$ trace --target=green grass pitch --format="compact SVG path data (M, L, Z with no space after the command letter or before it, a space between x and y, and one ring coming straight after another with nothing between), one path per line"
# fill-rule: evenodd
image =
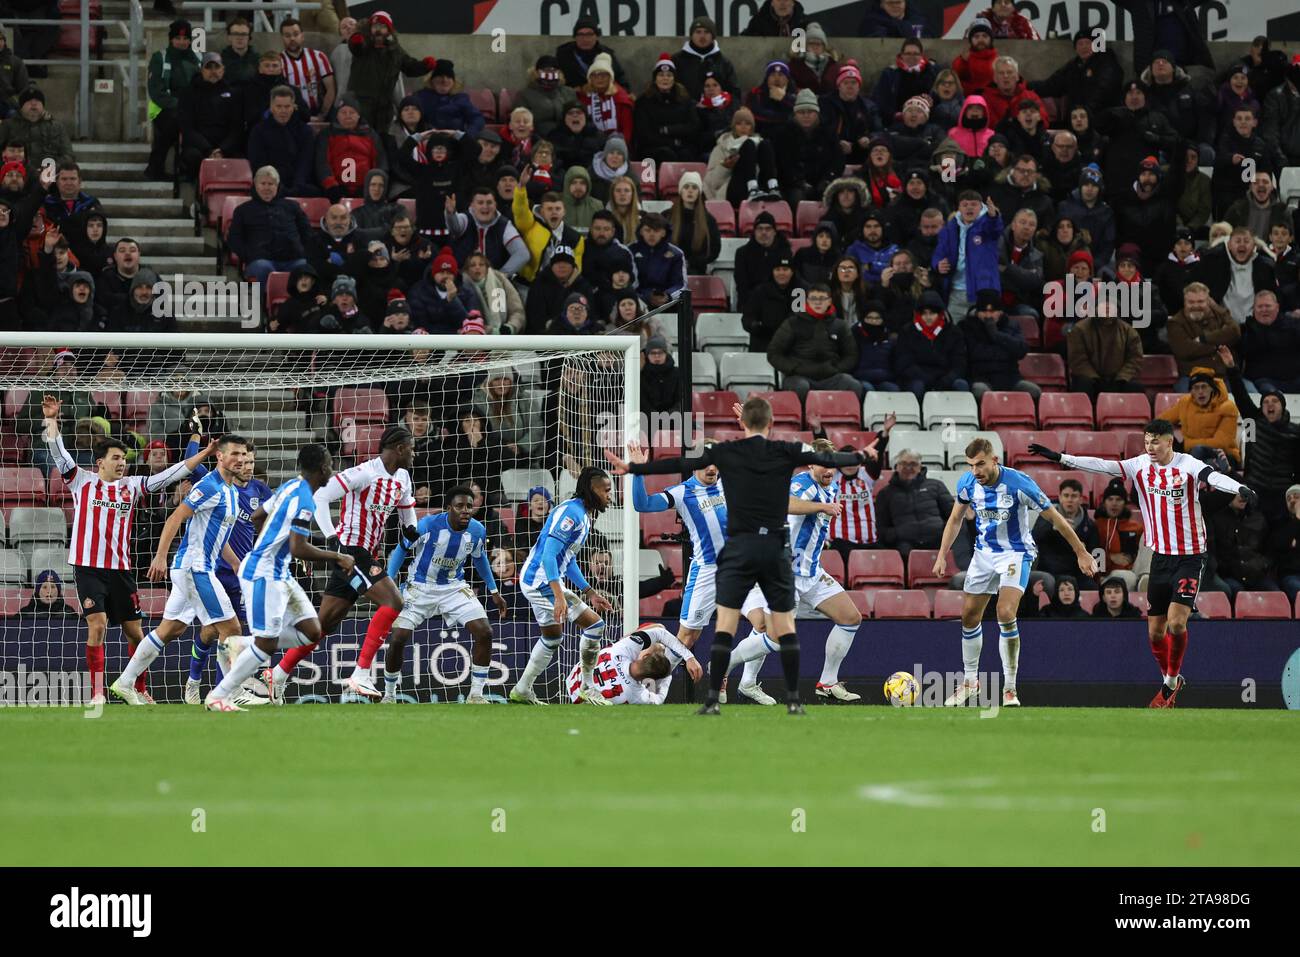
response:
M811 706L805 719L754 706L731 706L718 718L697 718L689 707L356 706L297 706L223 716L181 706L109 707L97 721L74 709L0 709L0 865L480 865L484 864L669 865L1294 865L1300 862L1300 722L1288 711L1022 708L987 720L974 711Z

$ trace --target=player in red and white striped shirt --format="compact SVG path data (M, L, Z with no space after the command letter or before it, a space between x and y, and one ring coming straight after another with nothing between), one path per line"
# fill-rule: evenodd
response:
M840 469L839 492L837 500L842 506L842 511L830 521L828 545L840 554L847 565L850 551L871 546L877 542L878 534L873 489L875 480L879 478L881 467L879 444L888 441L888 428L892 427L893 412L882 435L863 450L870 457L866 466L848 466ZM853 447L846 445L839 451L854 451Z
M60 399L46 394L41 405L46 424L44 438L53 464L63 476L73 501L74 513L68 560L73 567L77 591L87 625L86 664L91 677L92 703L104 703L105 636L109 623L121 625L131 656L143 637L136 582L130 566L130 538L134 509L142 497L183 479L216 449L215 441L193 457L152 475L126 476L126 445L110 437L96 442L93 451L95 472L80 468L67 451L59 429ZM134 686L151 703L142 674Z
M1144 428L1144 454L1118 462L1091 457L1064 454L1032 444L1029 451L1071 467L1125 478L1135 483L1145 527L1145 542L1153 551L1148 590L1149 607L1148 630L1153 655L1161 668L1164 683L1149 707L1174 707L1178 690L1186 683L1180 673L1188 642L1187 622L1195 603L1206 561L1206 532L1197 484L1202 481L1212 488L1242 497L1249 503L1258 500L1255 492L1192 456L1174 452L1173 424L1156 418Z
M304 35L300 23L292 18L287 18L281 23L280 32L284 49L281 54L282 72L285 83L299 90L307 104L313 119L322 120L327 118L334 105L338 91L333 67L327 55L322 51L304 46Z
M338 550L354 558L355 568L351 575L338 569L331 573L319 612L322 639L330 634L348 613L362 592L379 606L368 628L355 671L346 683L349 691L379 701L383 696L368 672L403 605L400 593L388 573L381 554L388 517L398 512L403 535L408 545L418 539L413 484L409 472L414 460L414 437L403 425L386 428L380 440L380 456L336 474L315 493L316 521L328 539L339 538ZM274 698L282 702L287 681L297 663L312 653L315 643L288 650L277 666L263 673ZM341 498L342 502L340 528L335 529L330 505Z

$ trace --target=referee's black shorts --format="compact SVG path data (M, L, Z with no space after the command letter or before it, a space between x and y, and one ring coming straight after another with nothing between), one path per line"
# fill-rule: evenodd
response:
M718 558L716 580L716 600L718 606L739 609L755 584L760 586L769 609L774 612L793 612L796 596L788 533L783 529L773 534L740 534L728 538Z

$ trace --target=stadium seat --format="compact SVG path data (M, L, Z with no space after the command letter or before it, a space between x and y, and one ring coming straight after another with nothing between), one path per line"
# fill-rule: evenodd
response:
M81 45L81 30L79 25L81 5L79 0L59 0L58 7L59 19L69 22L65 25L57 27L58 34L54 50L60 53L75 55L79 54ZM106 32L101 24L89 28L88 44L91 57L100 57ZM90 0L88 18L91 22L103 20L101 0Z
M1033 430L1038 425L1033 398L1027 393L1011 391L988 391L980 399L980 424L987 429L1013 427Z
M999 431L1003 439L1006 456L1003 463L1012 468L1021 469L1028 465L1045 465L1049 460L1040 458L1030 453L1028 447L1032 444L1041 444L1050 449L1060 450L1063 445L1063 434L1055 430L1043 430L1031 431L1015 429Z
M8 537L12 546L32 542L67 544L68 525L62 510L58 508L42 507L14 507L8 516Z
M1122 439L1117 435L1112 433L1077 430L1065 430L1064 451L1070 454L1110 459L1118 459L1123 452Z
M756 391L749 394L766 399L772 407L774 429L791 430L797 431L803 429L803 411L797 393L788 391Z
M879 430L888 412L895 413L897 425L919 427L922 421L920 405L913 394L909 392L892 393L875 391L864 394L862 422L866 429Z
M27 402L30 395L30 390L17 388L6 390L3 400L3 410L4 418L8 421L15 421L22 411Z
M687 275L687 287L692 295L692 309L697 315L704 312L723 312L729 309L728 295L726 285L720 277L711 275Z
M1140 431L1130 431L1122 434L1123 442L1123 458L1133 458L1144 453L1145 447L1144 434Z
M516 515L514 509L507 507L498 507L495 510L501 521L506 533L512 535L514 534L516 523Z
M503 125L508 124L512 110L518 105L516 101L518 94L515 90L501 88L497 93L497 122Z
M872 614L872 593L861 591L846 591L845 594L847 594L861 616L865 619L869 619Z
M740 400L735 392L723 390L722 391L698 392L694 394L692 404L692 413L701 416L702 425L706 430L719 426L727 427L736 425L736 419L733 407Z
M6 506L25 505L32 505L45 502L45 479L39 469L27 466L0 467L0 505Z
M27 460L30 453L31 437L27 435L16 435L0 426L0 465L17 465Z
M637 161L629 161L628 175L640 184L640 195L642 199L657 199L656 176L656 170L653 161Z
M673 204L671 200L657 200L645 199L640 202L640 209L642 213L652 213L667 214L671 209Z
M1085 501L1094 507L1099 507L1103 501L1105 489L1115 477L1107 474L1087 472L1080 470L1072 470L1067 473L1068 477L1078 480L1084 488L1084 495ZM1132 509L1134 520L1140 523L1141 519L1137 506L1133 504Z
M755 354L744 352L733 352L722 355L719 371L721 384L724 390L732 390L742 397L752 390L771 390L776 386L775 371L769 363L765 354Z
M680 586L684 581L684 575L685 569L682 548L675 546L658 549L657 554L660 562L673 574L675 583ZM657 574L657 566L652 570Z
M120 422L122 418L122 394L117 391L94 391L90 393L92 405L100 405L104 407L108 414L109 421Z
M986 438L992 446L994 455L1001 461L1005 459L1005 451L1001 437L998 433L986 430L977 431L961 429L956 429L954 437L945 442L946 469L967 469L966 448L974 438Z
M1202 591L1197 594L1196 601L1196 608L1202 617L1209 619L1229 619L1233 617L1232 606L1226 594L1221 592Z
M383 422L355 422L350 425L345 425L340 431L340 452L344 457L352 459L354 463L371 458L379 454L381 447L383 433L387 427Z
M701 392L717 391L718 386L718 377L717 362L714 356L707 352L694 352L692 356L692 387L694 391Z
M725 353L747 350L750 339L749 333L743 328L741 314L737 312L701 312L695 318L695 343L697 348L710 354L717 363Z
M754 219L762 212L769 212L775 220L777 230L788 237L794 234L794 216L788 204L783 201L762 201L757 200L740 203L738 220L738 235L747 237L752 233Z
M798 237L812 237L817 225L825 214L825 208L822 203L812 200L803 200L798 203L796 211L796 233Z
M130 391L126 393L124 409L125 424L129 427L142 433L146 433L151 409L157 398L157 393L146 391Z
M1148 615L1150 608L1150 604L1146 592L1130 592L1130 602L1137 607L1144 617Z
M1047 496L1054 501L1058 498L1060 482L1068 478L1077 478L1083 483L1086 491L1088 486L1084 478L1089 473L1084 473L1047 467L1033 466L1028 466L1024 470Z
M1284 592L1277 591L1242 591L1237 593L1235 600L1235 619L1291 619L1291 603Z
M1029 353L1019 362L1019 372L1023 378L1040 385L1044 391L1064 391L1066 387L1066 368L1062 357L1054 353Z
M692 171L697 172L702 180L707 172L707 164L700 162L668 161L660 164L658 171L658 194L661 199L672 199L678 195L678 184L682 176L687 172Z
M839 552L825 547L820 556L820 562L823 570L843 586L845 582L845 566L843 557Z
M648 547L652 547L665 541L673 539L683 531L677 512L673 510L642 514L640 521L642 532L642 541Z
M488 124L495 124L498 119L497 103L493 92L486 88L467 88L466 92L471 103L480 113Z
M554 494L555 484L549 471L542 469L507 469L501 472L502 493L509 502L527 502L530 488L543 486Z
M1043 393L1039 401L1040 426L1044 429L1061 429L1065 428L1090 429L1094 428L1092 404L1085 393L1069 392Z
M898 434L892 434L889 449L891 461L895 461L900 452L905 449L909 449L919 454L923 466L930 469L942 469L947 467L947 454L944 440L940 434L920 431L902 432L894 431Z
M28 580L28 569L27 558L23 553L16 550L0 550L0 584L19 587L25 585Z
M943 483L950 493L955 497L958 483L962 477L970 470L964 469L936 469L927 471L927 477Z
M1039 322L1035 317L1021 314L1013 314L1009 318L1017 324L1026 343L1030 349L1038 349L1043 344Z
M951 426L979 428L980 424L979 410L971 393L958 391L936 391L926 393L923 399L922 408L923 428L930 430Z
M681 589L667 589L654 595L639 600L639 615L644 618L664 618L664 607L670 600L681 599L682 595Z
M679 474L657 474L643 476L645 488L647 495L654 495L664 491L683 480ZM679 447L676 454L681 454ZM665 455L659 457L671 457Z
M657 430L649 440L648 448L652 459L674 457L681 454L682 440L682 435L679 431ZM648 480L653 477L657 480L655 484L659 485L658 476L645 476L647 490L649 491L651 484ZM663 486L654 490L661 491Z
M139 608L141 613L146 619L155 620L160 620L163 616L168 594L167 589L157 588L140 588L138 592Z
M16 587L2 587L0 591L0 617L11 617L17 615L33 594L33 590Z
M312 230L319 228L320 222L330 206L330 199L323 197L288 197L294 202L298 204L303 211L308 221L309 226Z
M933 566L938 554L937 549L914 549L908 554L907 565L907 586L912 589L935 586L946 587L951 576L959 570L951 551L947 554L947 574L941 578L933 575Z
M1106 430L1128 427L1142 428L1152 417L1151 404L1144 393L1102 393L1097 396L1096 409L1097 429Z
M807 393L805 401L805 416L808 426L814 431L824 431L829 433L830 428L840 426L859 429L861 425L861 407L854 392L845 390L812 390Z
M882 491L889 483L893 475L893 469L882 469L879 475L873 485L873 496L878 499Z
M858 450L864 449L877 440L877 432L865 431L855 428L826 428L826 436L838 449L848 445Z
M850 553L847 569L847 587L855 589L864 586L877 586L881 585L903 587L905 580L904 564L898 551L892 550L859 549Z
M1177 359L1171 355L1143 355L1138 381L1149 394L1172 390L1178 378Z
M344 387L336 392L333 402L333 422L336 429L341 429L347 419L355 423L387 423L389 415L388 398L386 393L379 389Z
M874 594L873 611L875 619L930 619L932 610L929 598L923 590L880 589Z
M1156 395L1154 399L1154 417L1158 417L1175 404L1183 397L1183 394L1172 392L1161 392Z
M780 441L811 445L815 438L812 432L807 430L799 430L777 429L773 428L769 434L772 441Z
M962 616L964 605L964 593L959 590L940 589L934 593L934 619L957 619Z
M1279 176L1278 195L1282 202L1290 206L1296 201L1300 199L1300 166L1287 166L1282 169Z
M290 274L288 272L274 271L268 275L266 293L268 312L271 317L277 316L279 306L289 298L288 282Z
M72 582L74 573L72 567L68 562L68 554L66 546L45 546L34 548L30 554L30 573L33 583L38 575L45 570L52 570L57 573L64 582Z
M1080 606L1083 611L1090 615L1100 599L1100 593L1095 590L1079 590L1077 593L1077 599ZM1042 598L1048 598L1044 594Z
M219 226L224 208L224 199L226 195L248 196L252 187L252 171L247 159L205 159L201 162L198 178L197 191L200 202L196 212L196 233L202 225L213 227ZM200 210L206 214L202 221L199 216Z

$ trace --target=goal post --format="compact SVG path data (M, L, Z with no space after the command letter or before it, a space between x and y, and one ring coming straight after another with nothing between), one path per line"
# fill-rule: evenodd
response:
M487 527L494 574L517 577L538 526L550 509L572 495L582 466L605 466L604 449L622 450L628 436L642 439L639 402L640 338L634 335L572 336L301 335L217 334L6 333L0 336L0 518L0 671L67 673L82 670L85 633L68 558L72 501L41 440L41 397L53 393L62 398L61 427L67 448L83 468L94 469L90 448L103 434L123 440L129 448L128 474L151 474L184 456L191 414L197 407L211 436L233 431L251 440L258 475L272 491L295 474L297 451L316 441L331 448L336 472L375 456L382 428L401 422L418 435L414 480L420 514L439 509L448 488L472 483L482 500L476 515ZM631 476L624 476L579 556L584 574L612 600L605 636L612 641L638 624L639 522L632 505ZM434 618L418 629L406 656L403 691L419 701L456 699L468 691L469 635ZM169 582L150 582L145 573L163 523L179 501L180 485L143 496L132 513L131 564L139 587L145 635L159 619ZM502 695L522 669L538 629L527 603L510 588L511 617L502 622L469 564L466 574L488 611L495 638L490 694ZM363 597L349 620L316 650L298 688L300 699L337 698L374 607ZM197 622L150 668L150 690L158 700L179 701ZM561 697L565 672L577 661L577 630L568 625L560 654L536 689L552 699ZM106 647L109 681L126 665L122 632L110 627ZM300 580L318 605L328 568L299 569ZM384 559L398 541L397 522L388 522ZM211 660L203 680L205 692L216 678Z

